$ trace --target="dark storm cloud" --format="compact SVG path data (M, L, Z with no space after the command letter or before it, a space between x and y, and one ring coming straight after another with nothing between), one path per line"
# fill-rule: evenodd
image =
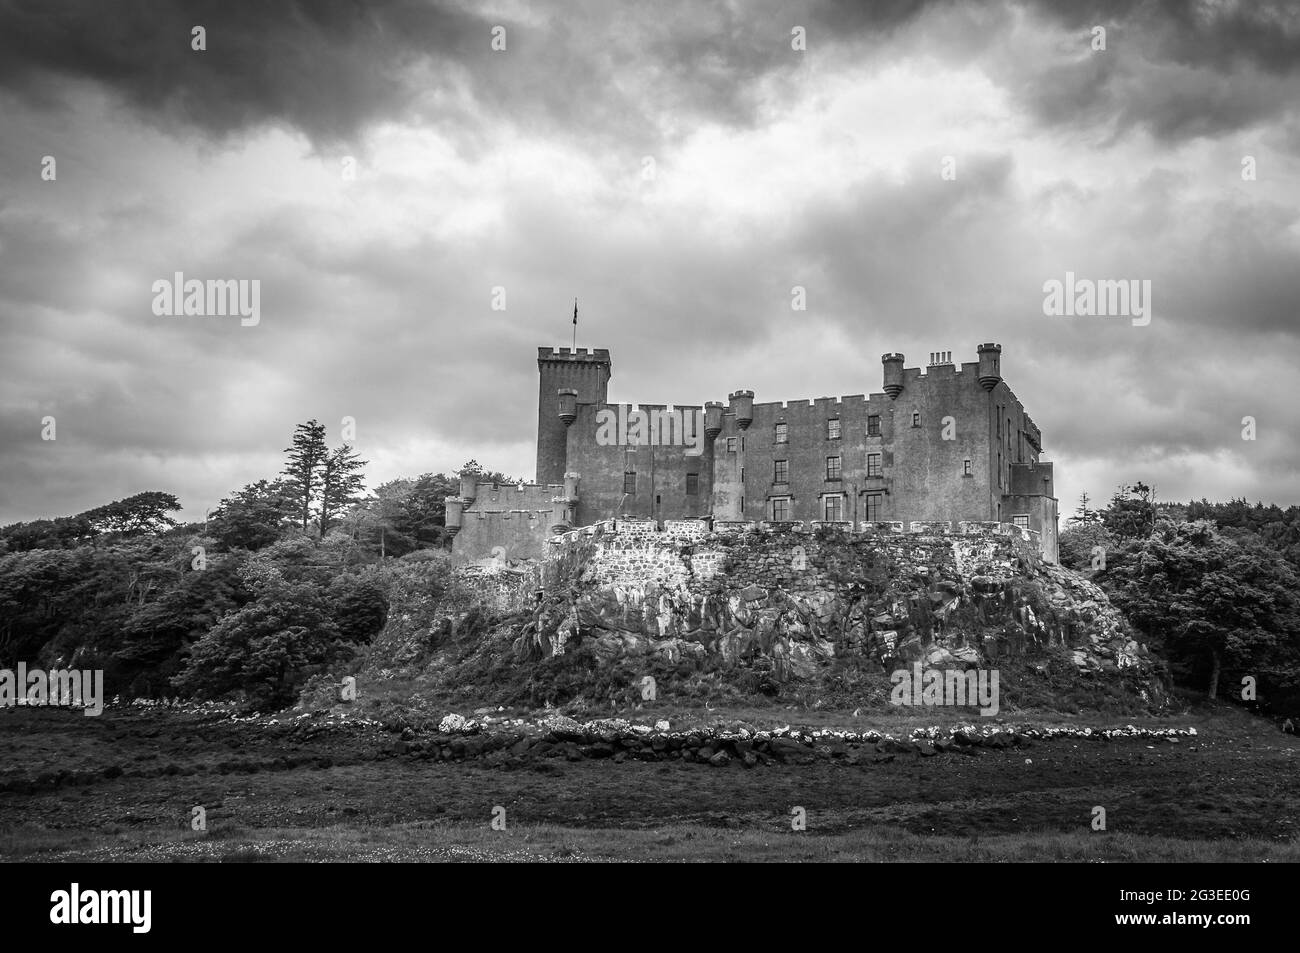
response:
M1041 0L1031 5L1065 27L1085 32L1095 25L1117 25L1127 44L1131 38L1152 59L1230 73L1248 65L1275 74L1291 74L1300 70L1300 8L1287 0L1252 0L1248 2L1206 2L1199 0Z
M1173 142L1234 132L1268 119L1292 115L1300 95L1300 8L1288 3L1200 3L1183 0L1150 0L1139 4L1102 0L1078 3L1041 2L1033 5L1045 19L1074 38L1074 44L1057 46L1058 57L1037 60L1032 68L1013 63L994 69L1004 83L1045 126L1089 127L1110 138L1139 127L1164 141ZM1106 28L1106 51L1091 51L1092 30L1096 25Z
M200 0L161 4L140 0L109 4L11 0L0 5L0 85L42 104L55 96L47 81L54 75L100 83L154 123L180 130L196 128L219 138L275 122L299 129L318 145L353 141L369 124L418 112L425 121L450 125L471 144L480 125L509 121L534 130L541 125L600 140L614 136L653 148L691 116L748 127L758 120L760 79L804 67L805 59L790 50L790 27L804 26L814 56L850 55L891 45L897 31L920 23L927 32L942 29L931 13L951 14L970 24L961 41L996 51L997 36L985 7L947 2L814 2L799 4L669 5L554 4L528 9L533 22L516 23L453 4L403 0L240 3ZM991 71L1047 125L1147 126L1160 138L1178 139L1236 129L1292 108L1300 64L1300 14L1281 4L1208 5L1172 2L1034 3L1027 7L1056 31L1077 35L1077 52L1087 52L1088 29L1099 23L1110 31L1105 55L1009 58ZM499 23L507 28L507 53L490 51L490 30ZM190 50L190 28L198 24L208 30L207 53ZM1010 23L1017 4L994 8L999 21Z
M446 56L486 34L486 28L471 15L446 7L406 0L253 3L207 0L161 3L139 0L111 3L88 3L38 0L0 4L0 83L29 98L49 99L48 79L55 75L96 82L121 95L139 113L161 124L194 127L219 136L277 121L298 127L314 139L330 141L349 138L367 121L394 115L412 95L401 72L414 58ZM207 52L191 50L191 29L198 24L207 29Z
M65 0L9 0L0 4L0 85L41 106L57 101L48 81L53 75L88 81L110 89L150 122L175 130L197 129L219 138L276 122L299 129L318 145L353 141L369 124L418 112L429 122L452 124L461 138L474 139L476 122L512 121L526 128L561 126L578 135L640 135L651 146L685 116L746 125L756 120L755 82L765 75L803 65L790 48L790 29L797 24L808 30L814 50L860 35L880 43L925 7L915 2L733 5L665 5L555 4L527 8L540 22L517 23L453 4L406 0L234 3L221 0L87 4ZM197 24L207 29L207 52L192 51L190 31ZM491 29L506 27L507 52L490 49Z

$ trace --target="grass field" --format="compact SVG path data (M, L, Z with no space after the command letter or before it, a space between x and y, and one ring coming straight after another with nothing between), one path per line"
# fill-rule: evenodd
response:
M608 861L1248 861L1293 862L1300 859L1300 740L1235 709L1221 708L1145 724L1197 727L1198 737L1183 741L1055 739L1016 749L850 763L820 758L812 763L717 767L692 763L540 758L507 763L418 761L384 754L393 735L379 727L311 736L289 727L239 723L218 716L115 708L96 719L50 709L0 711L0 857L6 860L177 861ZM772 712L695 712L675 714L675 728L692 720L756 720L906 730L934 720L819 712L812 718L771 719ZM1017 716L1017 721L1080 723L1079 718ZM195 806L204 809L207 831L190 830ZM1106 831L1091 829L1096 806L1106 810ZM806 819L806 830L792 829L798 808Z

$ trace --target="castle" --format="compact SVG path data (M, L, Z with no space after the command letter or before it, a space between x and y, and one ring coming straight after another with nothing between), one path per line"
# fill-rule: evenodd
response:
M852 531L932 531L967 521L1016 525L1037 541L1044 560L1056 563L1058 518L1051 463L1040 461L1042 435L1000 373L1001 345L981 344L975 361L954 365L950 352L934 352L926 369L905 367L903 354L883 354L883 392L803 401L755 403L753 391L736 390L725 404L686 405L610 404L606 398L613 366L607 349L540 349L536 483L505 486L480 482L475 474L462 473L459 497L448 498L446 524L453 537L453 553L466 559L538 557L544 553L549 536L607 519L688 520L733 524L746 521L831 523Z

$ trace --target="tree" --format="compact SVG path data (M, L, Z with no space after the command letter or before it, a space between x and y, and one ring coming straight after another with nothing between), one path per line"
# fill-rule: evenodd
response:
M326 596L331 617L345 641L358 644L369 643L382 629L386 621L389 605L384 589L371 579L352 574L344 574L334 578L330 585Z
M356 649L345 641L330 616L319 591L309 584L290 584L272 576L257 585L257 599L227 615L194 644L184 668L172 681L175 688L198 697L215 698L242 690L255 708L283 707L293 701L296 687L316 668L353 657Z
M239 548L255 551L275 542L281 537L287 521L293 520L296 509L295 499L283 480L270 481L263 480L247 485L228 498L221 500L214 512L207 531L225 550Z
M1102 518L1102 512L1089 507L1090 499L1088 492L1082 491L1080 497L1079 502L1074 515L1067 520L1068 524L1085 525L1100 522Z
M8 551L21 552L37 549L53 549L73 547L93 540L98 532L84 513L75 516L16 523L0 528L0 537L4 542Z
M444 474L426 474L414 480L407 478L393 480L379 486L364 503L365 513L355 513L355 531L369 544L375 546L381 556L402 556L422 547L442 546L445 536L445 498L458 494L458 482Z
M283 451L289 455L287 464L282 473L286 478L285 485L289 495L295 502L303 532L307 531L312 505L321 486L322 476L321 471L329 454L325 441L325 426L313 419L296 427L291 446Z
M361 470L369 461L360 460L358 454L345 445L328 453L324 459L322 467L319 529L321 538L327 533L333 516L361 498L364 486L364 476Z
M113 655L124 666L123 679L140 680L139 689L147 694L166 686L168 677L177 674L184 649L205 635L227 612L236 610L252 598L238 575L239 563L235 557L218 554L210 557L204 570L186 568L177 584L164 590L157 600L139 607L121 627L121 643Z
M1150 535L1156 523L1156 509L1154 503L1154 489L1139 482L1130 487L1119 486L1112 498L1109 507L1100 514L1107 530L1119 539L1140 539Z
M463 464L458 473L463 474L472 472L478 474L479 482L492 482L500 485L519 484L521 480L511 478L498 471L486 471L477 460L472 459Z
M1092 566L1096 548L1100 547L1103 553L1108 555L1117 545L1117 539L1099 522L1079 522L1068 525L1060 534L1058 540L1058 556L1060 564L1067 568L1079 571L1090 570Z
M1162 520L1149 538L1131 541L1107 563L1104 585L1112 599L1136 627L1158 641L1169 660L1206 675L1208 696L1215 697L1224 666L1259 673L1272 672L1286 682L1293 678L1300 655L1300 605L1295 594L1300 582L1292 569L1279 555L1258 544L1228 539L1207 521L1176 524Z
M178 524L166 513L180 510L181 506L175 496L158 491L148 491L81 513L80 517L88 522L96 531L118 533L127 536L159 533Z

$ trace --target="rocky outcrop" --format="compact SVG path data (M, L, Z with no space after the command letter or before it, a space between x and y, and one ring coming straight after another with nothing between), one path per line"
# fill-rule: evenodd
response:
M1057 647L1082 671L1144 670L1147 654L1100 588L1077 573L1043 562L1025 541L984 530L958 535L853 535L830 531L763 530L689 538L620 535L615 525L560 538L543 572L544 595L520 638L541 657L562 653L577 640L588 641L603 659L644 652L669 662L704 657L764 663L778 681L812 676L822 662L852 655L890 666L969 667L991 665L1009 657L1029 658Z
M1127 623L1098 587L1077 573L1043 562L1032 540L979 524L963 524L957 533L862 532L784 525L706 532L698 520L660 530L650 521L609 522L555 537L544 561L456 571L450 578L414 576L390 596L389 624L368 651L362 674L382 678L416 676L424 698L540 706L544 704L619 707L641 699L642 678L653 673L663 698L683 703L764 698L811 705L881 708L890 700L890 675L901 670L939 671L957 681L997 669L1011 708L1048 706L1071 712L1099 706L1115 712L1159 708L1166 697L1160 666L1133 637Z

